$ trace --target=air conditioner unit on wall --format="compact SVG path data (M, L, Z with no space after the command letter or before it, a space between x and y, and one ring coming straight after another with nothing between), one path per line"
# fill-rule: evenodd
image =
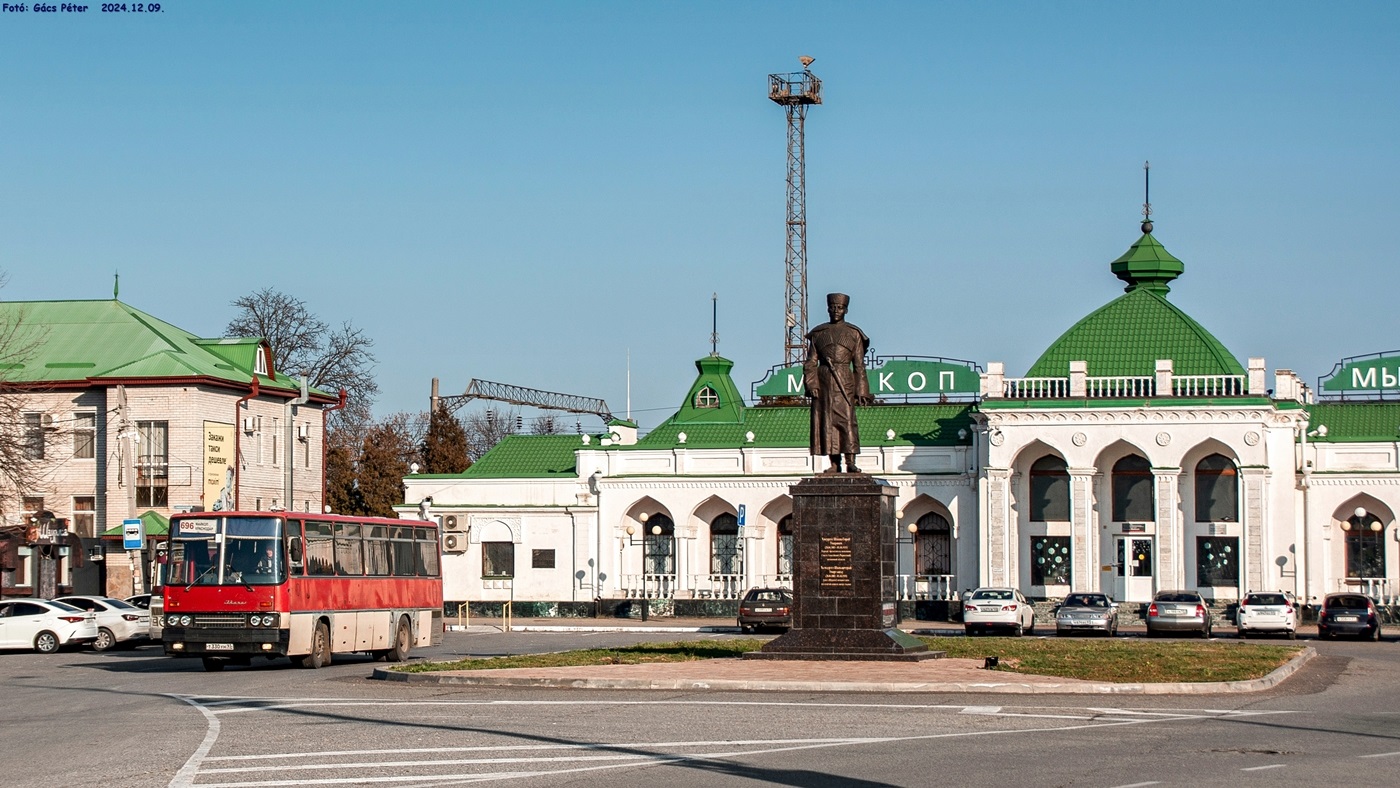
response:
M444 552L455 553L465 552L467 540L465 535L454 533L446 533L443 538L443 548Z
M465 518L450 514L443 517L442 524L444 531L455 532L459 532L465 530Z
M254 430L254 421L252 417L244 417L242 420L242 429L244 433L251 434Z

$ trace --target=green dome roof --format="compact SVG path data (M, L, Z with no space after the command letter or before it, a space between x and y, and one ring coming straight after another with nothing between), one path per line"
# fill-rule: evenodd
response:
M1157 359L1172 359L1174 375L1246 375L1238 360L1209 332L1165 298L1168 283L1185 271L1182 262L1168 253L1147 231L1130 250L1111 264L1113 273L1128 283L1127 292L1079 321L1055 341L1028 370L1027 377L1065 377L1071 361L1086 361L1089 376L1149 376L1154 374Z

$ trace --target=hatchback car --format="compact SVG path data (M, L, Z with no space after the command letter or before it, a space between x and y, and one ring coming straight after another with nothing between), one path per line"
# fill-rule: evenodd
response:
M1375 641L1381 638L1381 623L1374 601L1366 595L1357 593L1335 593L1325 596L1318 618L1318 631L1320 639L1330 639L1342 635L1354 635Z
M791 627L793 598L791 590L779 587L771 588L754 588L749 590L740 602L737 622L742 632L748 633L764 627L772 627L786 629Z
M1149 605L1146 620L1147 633L1149 637L1155 637L1167 632L1195 632L1206 638L1212 637L1212 615L1206 602L1198 592L1186 590L1165 590L1157 593Z
M1018 589L1006 587L984 587L973 590L963 603L963 618L965 631L969 636L994 630L1005 630L1017 636L1035 630L1035 613L1030 603Z
M77 608L95 612L99 630L92 647L98 651L106 651L122 643L130 644L150 640L150 613L131 604L114 598L97 596L67 596L56 600Z
M1056 635L1065 635L1075 632L1098 632L1110 637L1116 635L1118 627L1117 604L1104 593L1076 593L1068 595L1055 611L1056 619Z
M45 654L56 652L60 647L81 645L94 642L98 636L98 627L95 614L57 601L30 598L0 601L0 648L30 648Z
M1271 633L1283 634L1292 639L1296 638L1297 620L1297 608L1284 592L1264 593L1255 592L1246 594L1239 604L1236 617L1238 635L1242 640L1252 634Z

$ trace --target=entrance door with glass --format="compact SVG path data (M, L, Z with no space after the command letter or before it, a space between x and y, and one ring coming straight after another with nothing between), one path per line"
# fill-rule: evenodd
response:
M1153 593L1154 577L1154 539L1149 536L1115 536L1115 599L1119 601L1134 602L1143 602L1150 601Z

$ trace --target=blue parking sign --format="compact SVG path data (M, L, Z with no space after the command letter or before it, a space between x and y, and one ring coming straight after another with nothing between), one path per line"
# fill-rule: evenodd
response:
M745 526L746 522L746 505L740 504L738 507L738 526L741 527Z
M125 519L123 522L123 547L127 550L139 550L144 548L145 535L144 530L144 521L140 519Z

